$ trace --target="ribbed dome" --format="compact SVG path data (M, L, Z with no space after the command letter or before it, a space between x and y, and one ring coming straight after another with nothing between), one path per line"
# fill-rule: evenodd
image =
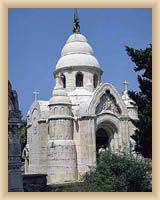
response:
M56 96L52 97L49 101L49 105L60 104L58 105L63 104L68 104L66 105L70 104L71 104L71 103L68 97L60 96Z
M54 90L52 95L54 96L49 100L49 105L60 104L71 104L71 102L65 90L63 89L57 89L59 90Z
M81 34L72 34L68 39L66 43L77 42L87 42L87 41L86 37Z
M76 66L87 66L100 68L99 64L97 60L94 56L90 55L80 54L70 54L65 56L64 56L60 58L57 64L56 69L63 68L63 67Z
M56 68L56 69L60 69L65 67L84 66L100 68L100 66L97 60L93 55L93 51L91 46L88 44L86 39L85 36L84 36L80 34L75 34L74 32L68 39L65 45L62 50L61 55L61 57L57 63Z
M91 47L88 43L84 42L73 42L66 44L63 48L61 54L61 56L64 56L70 54L84 54L93 55L93 51Z

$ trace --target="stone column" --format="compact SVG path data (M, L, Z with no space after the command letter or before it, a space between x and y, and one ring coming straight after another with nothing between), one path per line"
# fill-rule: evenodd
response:
M122 149L125 150L129 148L129 136L130 138L129 133L129 123L128 118L125 117L121 119L120 127L122 138L122 142L123 144Z
M84 72L84 88L91 92L93 92L94 88L93 81L93 74L89 72Z
M76 73L77 72L68 70L66 74L65 72L66 76L66 88L67 92L69 92L73 91L76 87L76 81L75 77Z
M39 147L39 173L44 174L48 173L47 172L47 151L48 135L48 125L45 119L41 119L38 121L39 127L39 131L40 133L39 144L40 142Z
M86 117L79 119L77 123L78 123L78 127L79 127L77 135L78 133L79 135L79 144L77 148L79 148L77 156L78 164L78 178L80 179L82 175L84 175L90 168L91 167L96 165L96 147L95 128L95 123L94 118L87 116Z

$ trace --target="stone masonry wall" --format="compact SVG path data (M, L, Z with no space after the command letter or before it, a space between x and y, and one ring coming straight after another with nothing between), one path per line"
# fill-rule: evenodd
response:
M52 116L49 120L49 138L47 148L47 173L48 175L47 180L48 184L67 182L74 181L77 179L77 158L75 145L73 139L73 121L72 116L68 116L65 112L63 117L61 114L61 116L57 114L57 119L55 114L54 116L52 111L55 109L50 109L50 116Z

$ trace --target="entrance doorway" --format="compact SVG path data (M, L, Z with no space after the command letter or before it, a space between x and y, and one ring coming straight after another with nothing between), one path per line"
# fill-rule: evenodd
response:
M105 129L101 128L99 128L96 132L96 150L97 158L101 150L104 151L108 148L109 150L109 137Z

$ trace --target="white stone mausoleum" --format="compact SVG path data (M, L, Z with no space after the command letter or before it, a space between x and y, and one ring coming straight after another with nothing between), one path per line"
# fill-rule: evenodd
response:
M78 32L74 32L68 39L61 52L61 56L57 63L54 73L54 77L56 80L56 84L53 90L51 98L47 101L35 100L28 111L27 122L27 144L25 150L26 159L25 162L25 173L34 174L47 174L47 178L48 184L69 182L79 180L84 173L88 171L90 167L96 165L96 158L99 150L102 146L115 152L129 148L130 144L130 137L134 132L135 129L130 119L137 119L137 108L129 97L126 84L125 91L121 95L111 83L101 83L101 77L103 72L99 63L95 57L92 47L88 43L86 37Z

